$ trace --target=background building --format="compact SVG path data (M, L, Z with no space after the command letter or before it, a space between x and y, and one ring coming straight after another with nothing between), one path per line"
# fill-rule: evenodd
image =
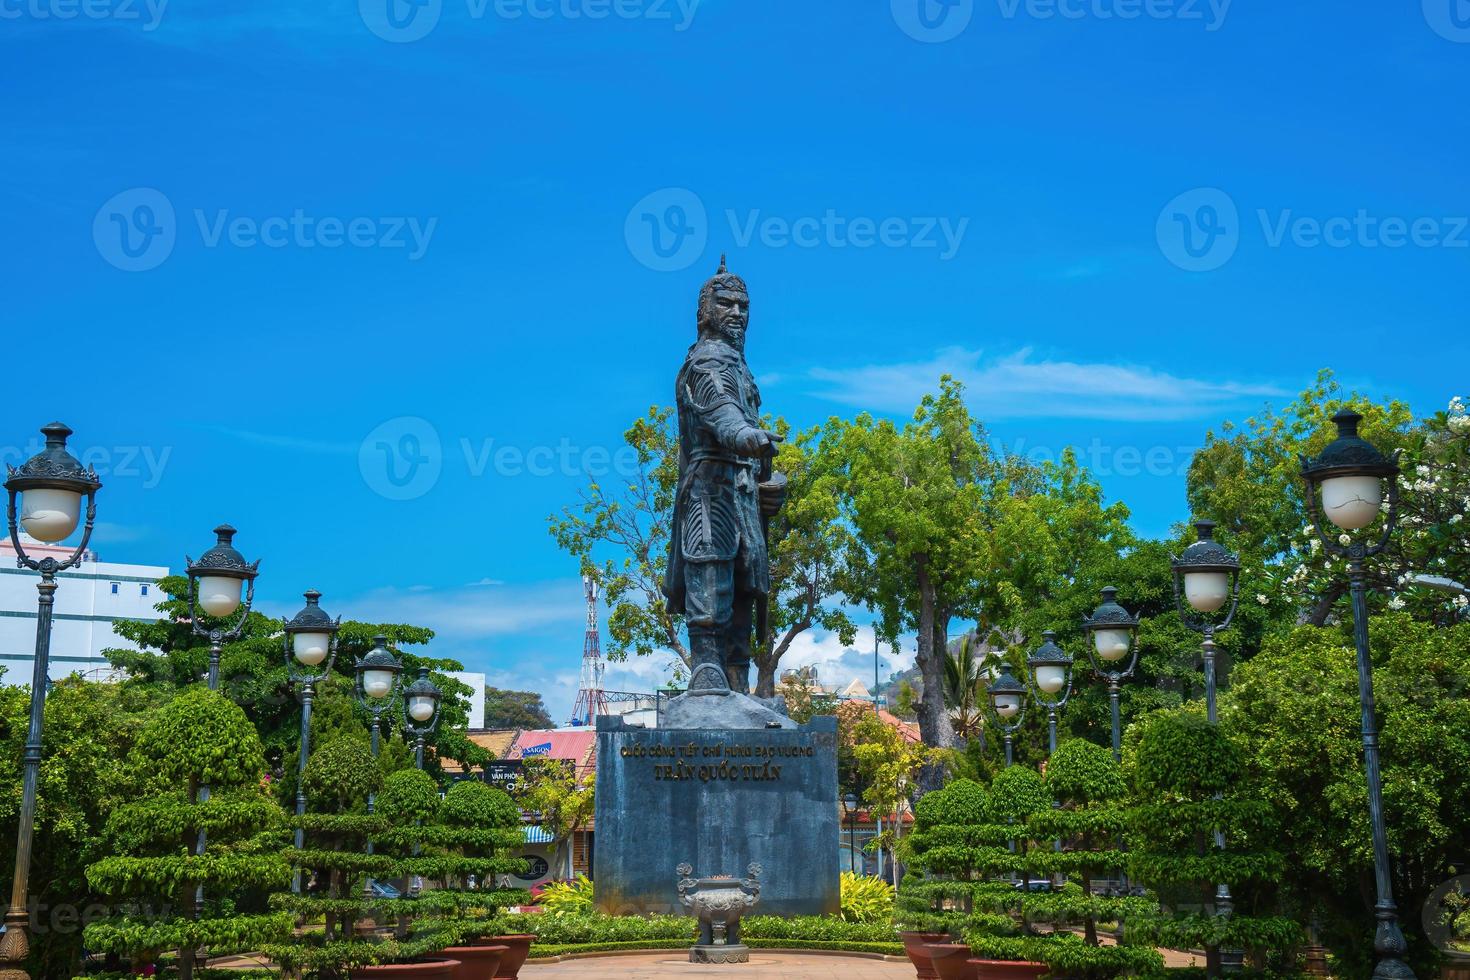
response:
M486 674L473 672L447 672L446 676L451 677L470 687L468 729L472 731L483 730L485 726L485 690L487 681Z
M154 606L164 598L156 582L170 573L167 567L102 562L89 550L79 567L59 573L49 659L49 676L55 680L76 673L95 680L110 677L110 666L101 651L110 648L136 648L113 632L113 624L120 620L154 621L159 617ZM0 545L0 666L6 669L0 682L11 685L29 684L33 675L39 574L16 566L16 552L7 537ZM41 544L22 536L27 555L38 558L50 555L62 559L71 555L74 548Z

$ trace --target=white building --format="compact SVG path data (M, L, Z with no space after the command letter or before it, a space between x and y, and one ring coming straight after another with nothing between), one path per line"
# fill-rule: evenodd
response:
M472 692L469 698L469 719L467 727L471 730L484 729L486 674L471 672L448 672L446 676L451 677L470 687Z
M110 665L100 652L109 648L134 648L113 631L113 624L120 620L154 621L160 617L154 606L164 598L156 582L170 573L167 567L100 562L90 550L80 565L59 574L54 606L48 673L53 680L77 673L94 680L110 677ZM0 683L14 685L29 684L33 677L39 573L17 567L15 551L7 536L0 545L0 667L5 668ZM29 557L40 558L49 555L63 561L73 553L74 546L45 545L22 536L22 544Z

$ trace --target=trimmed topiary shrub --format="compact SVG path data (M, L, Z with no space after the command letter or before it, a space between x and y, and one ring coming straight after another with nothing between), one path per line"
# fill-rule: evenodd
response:
M1149 904L1143 900L1107 898L1093 892L1091 880L1124 861L1112 842L1126 824L1125 782L1107 750L1081 743L1053 756L1046 780L1029 768L1014 765L997 774L988 789L962 779L924 798L916 809L912 870L900 891L898 922L906 928L947 932L968 944L976 956L987 959L1041 962L1070 976L1106 976L1161 967L1161 957L1150 947L1100 945L1096 930L1097 921L1119 921ZM1077 924L1087 931L1083 937L1066 931ZM1055 851L1053 840L1063 839L1063 851ZM1053 790L1060 796L1060 807L1054 807Z
M474 781L458 782L441 801L433 779L418 769L401 770L384 779L365 744L345 738L322 747L308 763L304 782L316 811L299 818L312 843L297 858L322 887L307 895L277 894L271 905L322 926L301 933L294 943L267 950L283 968L313 971L324 980L335 980L357 965L402 962L504 931L501 919L504 907L530 899L524 890L498 888L497 876L524 870L523 861L505 855L523 840L519 811L503 792ZM393 898L364 894L367 879L406 879L414 883L410 895ZM357 926L372 920L382 925L396 919L399 927L392 938L380 938ZM377 792L373 814L367 815L364 804L368 792ZM366 854L368 840L373 842L373 854Z
M1227 917L1215 905L1216 883L1227 882L1235 895L1278 876L1282 857L1266 848L1249 848L1242 842L1268 840L1274 817L1268 802L1242 794L1243 756L1227 732L1208 723L1201 711L1187 708L1149 713L1129 730L1128 776L1138 803L1133 815L1128 866L1132 875L1158 893L1163 910L1134 924L1138 938L1172 948L1205 948L1213 967L1222 948L1285 950L1300 942L1300 928L1288 918L1242 914L1239 908ZM1215 830L1223 832L1225 850L1216 847Z
M290 867L280 855L282 814L263 788L265 765L260 739L243 710L218 693L195 687L181 694L155 715L138 737L127 763L136 799L115 809L104 831L114 852L86 869L90 886L113 899L123 914L86 926L83 939L89 949L128 958L139 970L168 950L176 951L181 975L192 976L196 949L215 955L250 951L290 933L290 916L248 912L249 900L288 883Z
M1094 884L1101 879L1116 878L1127 858L1118 845L1131 817L1126 781L1110 750L1078 738L1061 744L1048 762L1044 785L1058 806L1033 813L1027 820L1028 834L1037 843L1029 852L1028 868L1032 877L1053 874L1053 891L1026 894L1016 908L1030 922L1051 925L1048 935L1029 936L1013 951L1072 975L1111 976L1124 971L1155 971L1163 967L1162 959L1150 943L1141 943L1126 926L1134 917L1152 915L1158 908L1150 899L1100 895ZM1098 922L1113 922L1126 927L1119 944L1102 946L1098 934ZM1047 841L1061 841L1061 850L1046 848ZM1084 930L1081 938L1068 931L1079 925Z

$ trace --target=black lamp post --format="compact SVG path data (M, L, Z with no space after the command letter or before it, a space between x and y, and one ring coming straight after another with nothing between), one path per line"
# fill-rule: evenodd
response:
M1013 763L1013 736L1024 720L1027 690L1025 684L1014 677L1011 666L1007 663L1001 663L999 674L987 689L994 713L1000 721L1004 739L1006 767ZM1008 724L1010 719L1016 720Z
M5 932L0 938L0 975L18 980L29 978L23 964L29 953L28 883L41 756L45 698L49 673L49 647L58 572L81 564L95 523L95 494L101 485L93 468L85 467L66 449L66 439L73 431L58 421L42 427L46 447L19 467L8 466L8 529L19 567L39 572L37 626L27 736L22 757L23 783L11 901L5 916ZM49 555L36 560L25 552L18 528L22 527L32 539L52 545L68 538L82 519L82 497L86 498L85 523L82 537L70 556L60 561Z
M310 726L315 686L330 677L336 651L336 639L340 626L340 617L334 621L319 605L320 593L311 589L304 594L307 605L283 626L284 634L283 644L288 670L288 683L300 686L302 709L300 732L296 810L298 816L305 814L306 800L303 778L310 751ZM298 851L304 848L304 830L298 827L295 832L295 845ZM292 891L300 893L301 876L298 868L293 880Z
M1414 973L1403 959L1407 950L1394 901L1382 798L1377 722L1369 647L1365 560L1383 553L1396 526L1400 468L1396 456L1392 460L1358 435L1360 415L1346 410L1332 417L1338 428L1338 437L1314 460L1303 457L1301 471L1306 484L1306 497L1317 531L1329 553L1347 560L1354 621L1354 633L1359 675L1362 740L1369 793L1377 899L1375 906L1377 925L1374 947L1378 959L1373 978L1412 980ZM1363 530L1373 523L1385 508L1384 485L1388 488L1383 530L1375 543L1362 542L1348 532ZM1332 538L1322 526L1322 514L1344 533Z
M1215 522L1206 520L1196 521L1197 541L1172 560L1175 598L1181 619L1189 628L1202 634L1206 689L1207 721L1212 725L1217 724L1216 633L1230 625L1238 605L1240 563L1237 557L1213 539ZM1217 959L1221 968L1239 969L1244 954L1239 950L1207 949L1207 965L1215 972L1210 960ZM1215 902L1217 914L1224 918L1231 916L1233 905L1228 883L1219 882L1216 889ZM1218 828L1213 832L1216 849L1225 850L1225 836ZM1226 608L1223 618L1217 622L1212 617Z
M1096 674L1107 682L1111 714L1112 744L1115 760L1121 761L1120 684L1135 672L1138 656L1136 638L1139 621L1116 602L1117 589L1110 586L1101 589L1102 603L1089 617L1084 618L1083 627L1091 636L1092 642L1089 652ZM1125 658L1128 662L1126 668L1118 670Z
M403 669L402 664L388 648L388 638L381 635L374 638L374 647L355 663L357 699L371 714L371 745L374 758L378 756L380 749L382 715L390 705L398 686L398 679ZM372 813L373 799L370 795L367 810Z
M253 586L258 573L259 560L248 564L232 542L237 530L227 523L213 529L218 538L215 546L203 553L197 562L186 556L189 591L190 624L194 635L207 638L210 644L207 684L210 691L218 690L220 657L223 644L238 638L248 617L253 600ZM244 590L243 611L232 626L204 628L200 623L199 609L218 620L230 617L242 604L241 591Z
M856 854L855 837L857 818L860 805L858 796L854 793L847 793L843 799L844 808L847 812L849 835L849 852L848 857L849 869L857 873L861 873L856 866Z
M439 688L430 681L428 667L419 667L415 680L403 689L405 735L412 735L414 739L416 768L423 770L427 737L437 728L442 694ZM411 880L410 892L416 896L421 891L421 878L415 874ZM412 852L416 858L420 852L420 844L416 841ZM416 825L422 822L416 819Z
M442 699L442 692L429 678L429 668L420 666L415 680L404 689L404 703L405 733L414 736L416 768L423 769L424 759L427 738L435 731L439 720L439 711Z
M1216 724L1216 634L1230 626L1238 604L1239 559L1213 538L1215 522L1201 519L1195 523L1198 539L1179 556L1172 559L1175 599L1182 621L1191 629L1203 635L1203 653L1205 668L1207 715L1210 724ZM1228 606L1222 619L1218 623L1210 617Z
M247 563L232 542L237 530L226 523L214 528L217 539L216 545L203 553L197 562L186 555L186 569L189 581L189 613L191 630L194 635L208 638L210 644L207 677L208 690L217 691L219 683L219 665L223 643L238 638L248 617L253 600L253 590L259 562ZM206 628L201 625L200 609L215 619L227 618L242 607L241 592L244 592L243 610L233 625L222 628L218 626ZM207 832L200 828L196 842L196 857L205 854ZM199 787L197 797L200 803L210 800L211 788L206 784ZM203 905L203 885L196 889L196 916Z
M380 750L382 715L391 704L403 666L387 647L387 636L375 636L373 648L355 663L356 682L355 691L357 699L371 714L371 749L374 759L378 757ZM371 900L373 879L367 875L364 882L364 897ZM367 813L372 814L375 808L375 793L369 793L367 800ZM365 932L371 929L371 922L365 918L359 921L359 928ZM366 841L366 851L370 856L374 850L373 840Z
M1058 713L1068 703L1072 690L1072 675L1073 659L1055 643L1056 632L1048 630L1043 633L1043 643L1028 657L1027 665L1030 672L1036 701L1048 711L1048 756L1056 751Z

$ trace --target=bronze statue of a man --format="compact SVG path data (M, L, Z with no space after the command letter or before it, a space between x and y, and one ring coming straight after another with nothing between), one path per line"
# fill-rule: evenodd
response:
M723 255L717 273L701 289L697 316L698 339L690 349L676 380L676 399L680 441L679 478L664 590L670 611L684 615L688 630L692 665L688 694L694 696L725 693L748 694L754 614L769 601L770 576L765 524L784 503L786 480L770 466L782 437L762 427L760 394L743 354L750 306L745 281L727 270Z

